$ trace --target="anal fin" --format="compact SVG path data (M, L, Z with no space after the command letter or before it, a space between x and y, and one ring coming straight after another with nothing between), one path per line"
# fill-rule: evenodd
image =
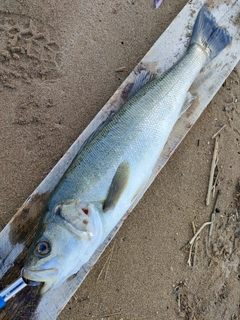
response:
M191 94L190 91L188 91L183 105L180 112L179 117L180 118L187 110L192 104L193 102L196 98L196 96Z

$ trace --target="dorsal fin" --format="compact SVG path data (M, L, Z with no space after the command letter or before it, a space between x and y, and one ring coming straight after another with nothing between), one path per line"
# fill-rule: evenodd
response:
M128 95L127 99L129 99L142 87L152 78L152 75L150 71L142 70L136 75L136 76L135 80L129 94Z

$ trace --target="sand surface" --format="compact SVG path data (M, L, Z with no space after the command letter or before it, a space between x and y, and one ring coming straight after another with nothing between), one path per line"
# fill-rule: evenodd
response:
M239 301L240 285L240 228L237 211L238 206L236 186L238 182L240 161L240 65L233 71L220 90L127 220L113 241L59 317L59 319L117 319L194 319L198 320L223 319L240 319ZM155 10L151 0L53 1L3 0L0 4L0 93L1 97L0 120L0 168L1 172L0 195L0 229L4 227L22 204L74 141L187 2L186 0L165 0L159 9ZM192 269L187 264L189 249L188 242L193 236L192 221L198 230L204 222L210 221L214 198L207 207L205 202L214 143L211 137L222 125L226 125L219 139L219 173L217 190L221 190L217 205L217 210L210 247L208 243L209 226L205 228L197 242Z

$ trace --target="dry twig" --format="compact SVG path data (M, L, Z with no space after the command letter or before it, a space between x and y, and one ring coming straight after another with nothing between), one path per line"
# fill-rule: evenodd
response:
M104 270L106 270L105 272L105 276L104 279L106 279L107 274L111 260L113 255L113 251L115 244L115 242L114 242L109 254L107 259L106 260L106 261L103 266L97 278L97 280L98 282ZM106 269L105 268L106 266Z
M222 126L212 137L212 139L215 139L226 126L226 124Z
M116 72L122 72L126 71L126 67L119 67L119 68L114 71Z
M206 205L209 205L210 201L211 194L213 185L214 175L215 170L218 160L218 136L215 140L215 144L214 149L212 162L211 167L209 182L207 195L206 200Z
M216 198L213 210L211 216L211 223L212 223L210 227L209 232L208 244L210 245L211 240L212 238L213 226L215 221L215 217L217 205L218 199L221 193L219 189L216 196Z
M111 251L109 255L109 257L107 265L106 264L105 278L106 279L110 264L111 260L112 260L113 252L115 244L115 241L111 249Z
M215 195L216 187L218 183L219 175L220 175L217 163L218 163L219 158L218 157L215 170L215 172L217 168L218 169L217 172L217 174L215 178L214 177L214 182L212 188L212 196L214 197Z
M194 243L192 243L191 245L190 243L189 257L187 263L189 266L189 267L193 267L192 260L193 249ZM196 229L194 221L192 223L193 231L194 236L196 233Z
M190 246L195 241L197 237L201 232L205 226L210 225L213 223L211 222L205 222L196 233L194 236L189 242Z
M192 256L193 248L195 244L195 241L205 226L210 225L213 223L211 222L207 222L203 224L197 232L193 232L195 233L193 238L189 241L190 246L189 257L187 263L190 266L188 267L193 267L193 266L195 263L196 249L196 245L195 247L195 251L193 257L193 264L192 261ZM195 231L195 226L193 222L193 227Z

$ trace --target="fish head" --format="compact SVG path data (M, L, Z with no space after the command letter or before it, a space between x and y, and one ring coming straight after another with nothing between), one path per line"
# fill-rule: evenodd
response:
M44 282L41 292L42 294L52 288L57 287L73 274L77 273L83 264L87 262L93 253L101 243L103 239L103 225L99 209L96 205L90 204L85 204L78 201L67 201L56 206L40 221L36 235L29 249L22 273L23 278L27 280L39 282Z

